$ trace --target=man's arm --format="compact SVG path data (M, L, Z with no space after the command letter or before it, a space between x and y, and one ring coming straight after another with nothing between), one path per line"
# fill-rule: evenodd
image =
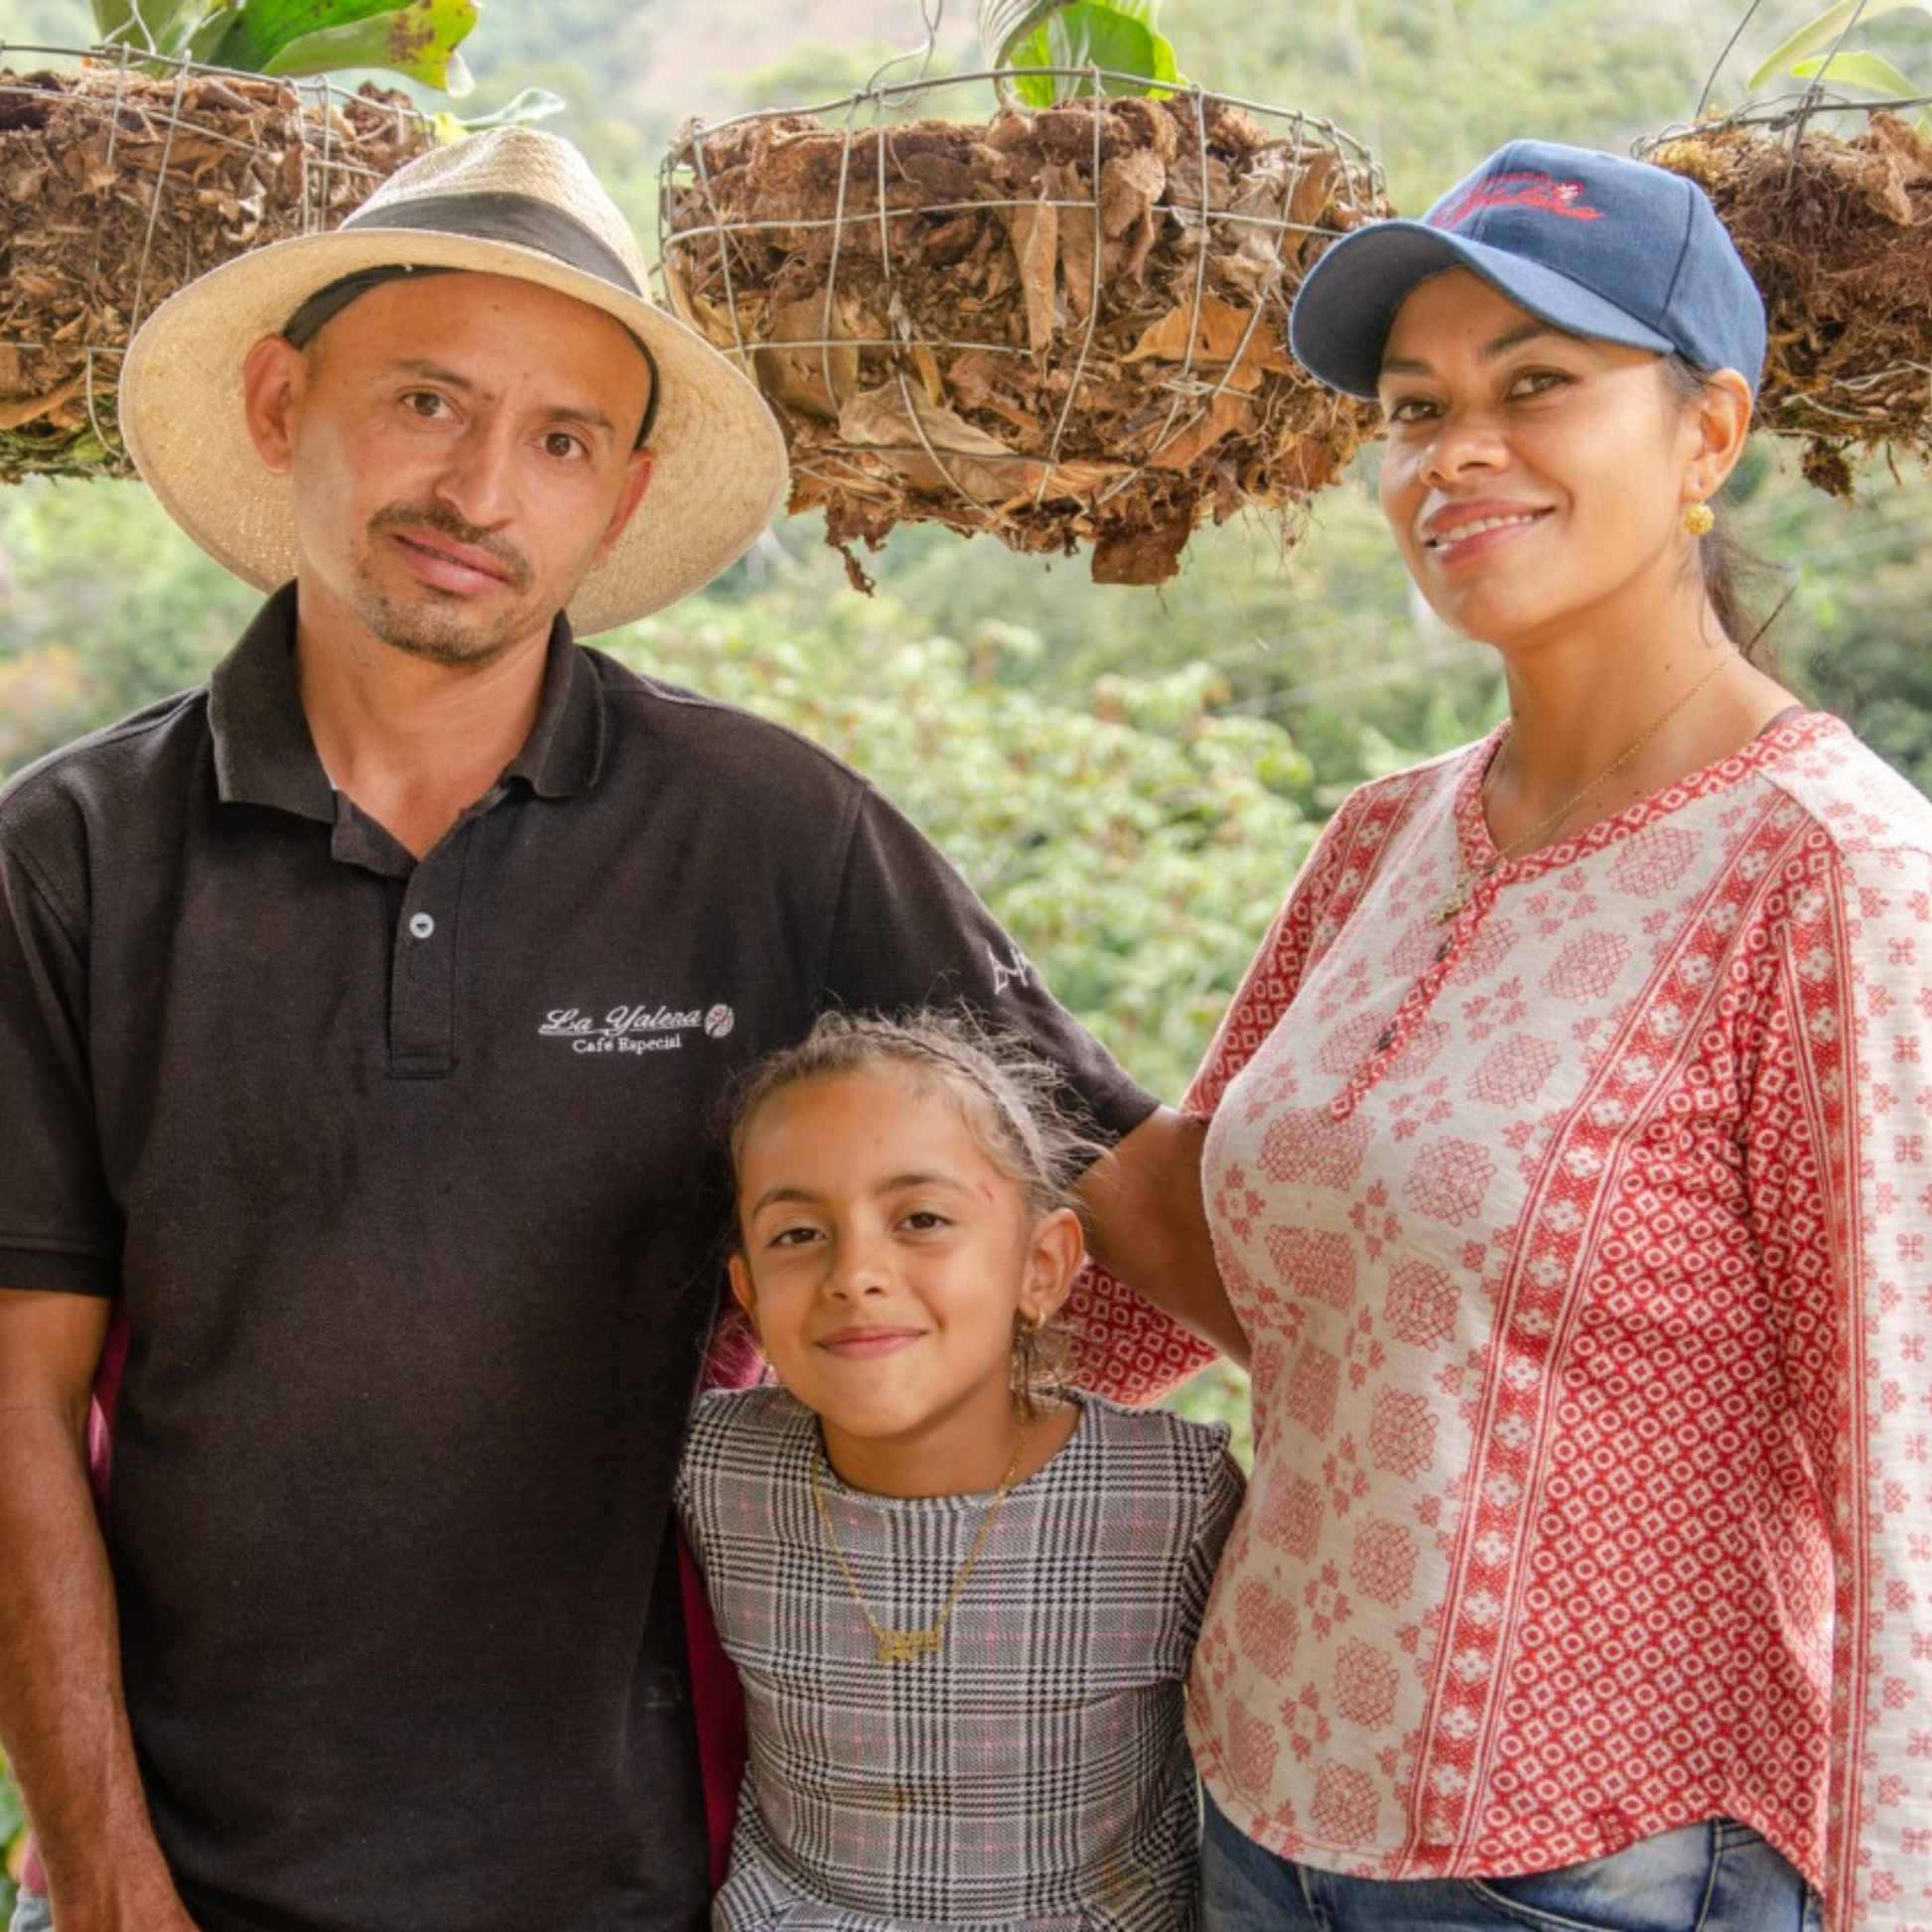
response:
M1245 1366L1249 1348L1219 1276L1206 1221L1200 1173L1206 1123L1162 1107L1137 1126L1088 1172L1076 1192L1093 1259L1178 1322Z
M84 1295L0 1290L0 1737L26 1800L61 1932L193 1932L152 1831L121 1694L114 1593L86 1472L86 1426L92 1384L106 1332L109 1303Z

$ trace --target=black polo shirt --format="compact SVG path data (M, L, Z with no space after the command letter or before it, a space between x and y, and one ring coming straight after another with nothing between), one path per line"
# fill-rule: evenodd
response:
M0 1284L116 1297L128 1347L114 1402L109 1537L120 1594L127 1698L161 1839L201 1926L409 1932L702 1923L703 1858L675 1590L656 1588L683 1422L716 1307L722 1185L708 1130L733 1072L802 1034L818 1011L967 1000L1059 1059L1105 1134L1128 1131L1153 1105L1047 996L1009 939L935 851L852 771L782 728L636 676L556 632L533 737L498 785L420 863L332 789L310 743L293 676L293 594L280 594L203 690L157 707L21 773L0 799Z

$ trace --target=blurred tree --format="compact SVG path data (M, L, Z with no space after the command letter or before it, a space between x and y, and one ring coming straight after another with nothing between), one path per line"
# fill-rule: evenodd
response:
M816 636L803 640L758 606L683 606L618 640L619 653L646 672L749 707L793 727L858 765L934 838L1015 933L1055 990L1158 1092L1180 1092L1255 941L1311 840L1307 763L1286 732L1270 721L1216 716L1211 707L1223 688L1210 668L1194 665L1144 678L1104 677L1075 705L1042 697L1007 679L1008 666L1038 651L1038 638L1017 624L990 622L960 636L935 633L899 606L884 603L833 616Z
M80 48L89 44L93 37L87 0L9 0L3 35L7 42L63 48Z
M27 1844L27 1826L18 1791L13 1783L4 1755L0 1753L0 1916L10 1916L16 1900L18 1887L25 1863Z
M1932 792L1932 654L1927 650L1928 557L1932 557L1932 496L1918 478L1914 486L1889 486L1883 477L1868 480L1856 503L1774 503L1758 533L1759 547L1793 566L1792 602L1773 633L1787 663L1814 702L1851 720L1870 745L1922 789Z
M85 730L198 680L244 623L259 600L182 537L155 500L139 489L77 482L31 481L0 493L0 770L8 769Z

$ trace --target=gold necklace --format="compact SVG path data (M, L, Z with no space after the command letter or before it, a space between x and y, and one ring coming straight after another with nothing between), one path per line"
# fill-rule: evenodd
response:
M1465 909L1474 892L1489 875L1558 826L1641 752L1658 734L1733 660L1727 648L1717 664L1686 691L1610 762L1555 810L1498 850L1481 868L1470 869L1458 838L1458 877L1434 913L1437 923L1448 924ZM1478 806L1484 808L1501 755L1501 746L1483 775L1478 794Z
M822 1445L810 1463L809 1486L833 1559L876 1643L880 1663L907 1663L919 1655L940 1653L948 1620L962 1594L1014 1485L1028 1434L1030 1419L1024 1414L1019 1418L1013 1451L966 1557L933 1622L921 1630L900 1630L882 1625L867 1602L839 1543L821 1486L818 1466L825 1457Z

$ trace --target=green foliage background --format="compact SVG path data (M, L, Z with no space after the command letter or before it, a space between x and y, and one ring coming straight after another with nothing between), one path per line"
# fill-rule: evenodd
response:
M1036 561L926 529L901 530L870 565L879 593L860 599L810 522L783 523L711 592L610 642L638 667L759 709L823 741L872 774L960 864L1067 999L1151 1087L1176 1096L1320 821L1350 783L1474 735L1499 714L1494 660L1419 614L1371 502L1373 453L1318 503L1306 533L1259 519L1200 534L1177 581L1159 593L1093 587L1082 559ZM1399 209L1413 213L1492 147L1520 132L1613 148L1690 117L1740 15L1682 0L1308 0L1280 9L1169 0L1161 20L1189 77L1212 89L1326 116L1374 147ZM465 110L484 114L533 84L569 101L556 125L590 152L649 241L659 154L683 119L834 99L921 41L935 0L630 0L488 1L465 52L479 83ZM256 603L181 537L137 485L71 483L0 489L0 772L204 674ZM1806 487L1774 447L1756 449L1727 515L1776 567L1766 597L1783 596L1787 669L1922 785L1932 787L1931 495L1918 469L1872 471L1854 504L1830 503ZM4 41L73 46L84 32L84 0L0 0ZM1241 1378L1216 1369L1185 1391L1184 1406L1246 1428ZM970 6L959 0L934 37L939 73L975 67ZM1875 24L1867 38L1924 71L1932 24L1915 18ZM1816 6L1762 6L1737 73ZM990 113L991 93L955 84L935 88L930 111L960 117ZM0 1837L16 1872L23 1839L17 1796L0 1765ZM1742 80L1721 70L1714 98L1731 104Z

